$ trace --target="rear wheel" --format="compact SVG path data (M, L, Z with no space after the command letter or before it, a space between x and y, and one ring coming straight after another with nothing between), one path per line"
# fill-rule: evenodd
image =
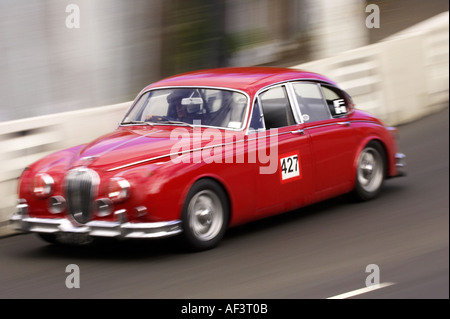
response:
M383 147L378 142L372 141L363 149L358 158L356 174L356 183L354 193L356 199L364 201L372 199L378 195L384 182L386 166L385 161L385 153Z
M183 239L188 248L197 251L210 249L216 246L223 237L228 224L229 214L229 210L227 198L221 186L212 180L204 179L195 183L189 192L184 205L182 217L183 233Z

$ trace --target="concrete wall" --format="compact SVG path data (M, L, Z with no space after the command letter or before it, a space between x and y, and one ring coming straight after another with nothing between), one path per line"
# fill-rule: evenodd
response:
M449 16L447 12L384 41L376 44L359 48L328 58L299 65L293 67L317 72L328 76L337 82L353 96L358 108L368 111L378 116L389 125L397 125L409 122L448 106L449 94ZM0 203L0 226L4 225L14 211L16 196L17 178L25 166L34 161L57 150L87 142L114 129L132 102L128 102L114 105L0 123L0 194L2 199Z
M101 135L114 130L122 119L131 102L120 104L43 116L0 123L0 194L1 198L0 205L0 226L12 215L16 201L17 178L27 165L45 156L62 149L86 143Z
M396 125L410 122L435 111L448 104L449 94L449 15L448 11L377 43L352 50L327 58L295 66L294 67L324 74L337 82L340 86L351 94L358 107L380 117L387 125Z

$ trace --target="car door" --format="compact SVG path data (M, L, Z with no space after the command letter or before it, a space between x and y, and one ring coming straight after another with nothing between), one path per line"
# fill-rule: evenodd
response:
M304 126L305 131L311 140L312 156L314 164L314 176L315 192L319 199L327 198L351 189L353 169L356 147L356 138L352 129L351 123L347 118L347 112L349 108L349 100L344 92L330 85L322 85L318 83L298 81L291 83Z
M310 152L309 136L304 133L303 127L299 120L298 113L294 112L289 99L289 88L285 85L277 85L264 90L259 93L256 99L251 123L252 129L249 133L249 140L253 140L257 149L258 157L260 164L260 170L256 173L258 201L256 205L258 215L269 215L298 207L307 203L311 198L313 190L313 176ZM268 158L270 163L265 163Z

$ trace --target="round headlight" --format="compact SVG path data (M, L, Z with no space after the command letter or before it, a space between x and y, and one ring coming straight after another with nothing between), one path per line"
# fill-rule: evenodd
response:
M111 179L109 187L108 197L115 203L123 201L127 199L130 195L130 183L125 179L120 177L116 177Z
M42 198L46 198L50 196L53 190L54 182L53 178L49 175L45 173L40 173L35 176L34 181L33 188L33 192L37 197Z

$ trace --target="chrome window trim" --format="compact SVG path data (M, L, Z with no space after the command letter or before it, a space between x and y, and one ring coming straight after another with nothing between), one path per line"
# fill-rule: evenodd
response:
M295 91L293 87L293 82L288 82L286 85L288 89L288 94L289 98L291 101L291 107L293 110L294 117L298 125L299 124L304 124L302 115L300 111L300 109L297 98L296 97Z
M253 134L266 131L265 123L264 118L264 114L262 108L261 101L259 97L259 95L255 95L254 102L252 105L251 114L250 114L247 126L248 126L245 135ZM262 119L262 123L263 127L257 130L254 130L250 131L250 126L253 115L253 112L255 108L255 103L258 102L258 107L260 114L260 118Z
M247 129L245 135L253 134L265 131L268 131L265 125L265 121L263 121L264 128L256 131L250 131L250 122L253 115L253 111L256 100L258 100L259 109L263 119L264 119L264 113L261 102L260 95L269 90L274 88L281 87L285 88L286 97L288 101L294 120L296 123L295 125L299 124L298 119L295 112L293 108L291 97L287 84L290 82L284 81L271 85L267 86L257 91L255 94L254 100L252 104L251 116L249 117L249 121L247 124ZM293 125L283 126L278 128L288 127Z
M322 97L323 103L325 107L325 109L326 109L329 116L329 119L334 119L328 106L328 104L323 91L322 86L320 83L317 83L320 93Z
M327 101L323 91L323 87L322 83L319 83L319 85L325 104L326 105L331 117L331 118L336 119L345 117L348 113L348 111L347 113L340 116L333 117L330 110L329 110ZM335 86L329 85L331 84L326 84L325 88L329 89L327 87L327 86L331 86L333 88L338 90L340 94L341 92L344 93L345 93L343 90ZM346 98L345 97L341 97L345 100L343 101L346 101ZM347 105L347 101L346 104L347 110L349 106ZM335 92L337 95L341 95L339 94ZM332 89L329 90L333 91Z
M318 84L324 83L325 84L340 89L335 83L323 80L324 79L308 78L295 78L293 79L285 80L267 85L257 90L254 96L252 103L249 108L251 108L251 113L249 119L251 119L252 114L256 99L262 92L272 87L280 85L291 85L296 82L304 82ZM296 112L300 117L300 123L296 118L297 124L304 124L302 120L302 115L298 107L298 111L293 110L293 114ZM247 123L247 127L245 135L254 134L260 131L250 132L249 129L249 123ZM290 100L291 110L293 106L292 101ZM298 102L296 100L294 103L298 106ZM288 93L288 98L291 99L292 98ZM260 109L264 117L264 115L261 109L261 104ZM295 119L295 114L294 117Z
M321 83L324 81L318 82L316 82L308 80L306 81L291 81L290 83L292 87L293 93L293 97L295 101L295 104L300 115L301 120L301 124L308 124L313 123L318 121L313 121L308 123L304 123L303 119L303 115L299 104L298 103L297 99L295 97L295 93L294 84L300 82L306 83L307 84L311 84L315 85L318 89L320 93L322 100L323 105L325 108L329 116L329 118L321 120L319 121L331 120L329 119L334 119L330 111L322 90ZM326 84L331 85L335 87L335 86L329 83Z
M233 128L229 128L217 126L197 125L185 123L187 127L199 127L220 129L239 132L245 130L247 126L250 106L250 98L249 94L244 91L236 89L225 87L207 86L203 86L199 85L197 86L171 86L153 87L142 91L138 94L130 107L127 111L125 115L119 123L119 127L127 127L133 125L125 124L121 124L130 113L135 106L138 100L145 94L151 91L169 89L181 89L186 88L193 89L197 88L201 89L205 89L222 90L235 92L243 94L247 100L246 105L246 109L244 117L240 129ZM174 126L174 124L152 123L148 121L148 125Z
M255 105L256 101L258 101L258 106L261 116L262 120L264 118L264 114L263 114L260 100L258 94L255 94L254 97L253 101L251 105L251 110L248 122L246 126L246 130L245 135L255 134L256 133L266 131L264 120L263 121L263 125L264 127L258 130L254 130L250 131L250 123L253 116L253 112Z

